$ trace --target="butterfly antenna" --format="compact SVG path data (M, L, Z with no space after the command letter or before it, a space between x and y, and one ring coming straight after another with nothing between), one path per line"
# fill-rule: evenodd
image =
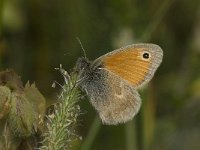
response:
M80 45L83 51L84 57L87 58L86 56L86 52L79 38L77 36L76 38Z

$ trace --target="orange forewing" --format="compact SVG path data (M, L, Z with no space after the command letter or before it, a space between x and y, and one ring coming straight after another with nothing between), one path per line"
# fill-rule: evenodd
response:
M141 48L129 48L124 51L123 50L105 57L103 60L103 61L105 68L121 77L122 78L126 80L135 86L139 86L145 79L149 72L149 68L151 67L151 59L147 61L142 59L141 54L141 52L144 50Z

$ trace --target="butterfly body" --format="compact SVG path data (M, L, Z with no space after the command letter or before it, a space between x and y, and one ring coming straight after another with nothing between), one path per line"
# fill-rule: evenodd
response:
M150 80L153 76L157 68L160 64L162 60L162 51L160 47L156 45L152 44L133 44L135 45L130 45L106 54L91 62L86 58L79 58L77 62L76 68L80 71L80 86L87 94L89 98L91 103L98 112L101 119L103 123L108 124L115 125L119 123L123 123L128 121L132 119L139 110L141 105L141 100L139 95L137 89Z

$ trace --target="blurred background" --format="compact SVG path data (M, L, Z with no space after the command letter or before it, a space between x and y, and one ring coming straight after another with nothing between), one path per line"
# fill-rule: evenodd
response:
M142 0L84 0L86 1L74 0L0 0L0 69L13 68L21 76L24 83L28 81L35 82L39 89L50 102L59 94L59 89L53 89L51 86L53 81L56 80L62 83L62 76L54 68L59 67L60 64L69 71L74 65L78 57L83 56L83 52L76 38L79 37L86 51L88 58L92 60L112 50L128 44L149 42L157 44L161 46L164 52L164 57L162 63L148 87L140 91L143 101L142 107L138 115L131 121L123 125L113 126L102 125L96 116L97 114L87 100L80 101L81 108L85 113L80 116L80 120L77 129L77 134L82 135L82 140L74 142L72 149L81 150L162 150L200 150L200 38L200 0Z

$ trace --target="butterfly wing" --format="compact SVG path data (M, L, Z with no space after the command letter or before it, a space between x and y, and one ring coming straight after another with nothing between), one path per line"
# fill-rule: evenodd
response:
M140 87L149 81L150 81L158 67L162 61L163 54L162 50L158 45L152 44L133 44L114 51L102 56L102 57L98 58L95 62L100 62L104 65L103 66L102 68L118 76L127 81L131 84L136 88Z
M89 98L91 103L95 108L98 112L101 119L104 124L110 124L115 125L119 123L124 123L133 118L140 108L141 102L139 95L135 88L129 83L124 80L123 80L118 76L104 69L100 69L104 66L100 63L95 66L91 67L89 62L86 61L88 60L81 59L77 62L79 67L83 69L82 74L80 76L80 80L79 85L87 94Z
M133 86L122 80L118 76L110 74L110 73L104 70L103 69L101 73L103 78L103 79L100 84L96 83L96 86L87 86L87 92L90 99L90 101L95 108L98 112L101 119L104 124L113 125L115 125L119 123L123 123L128 121L132 119L137 113L140 108L141 102L138 92L135 90Z
M156 70L160 64L162 60L163 53L160 47L156 45L152 44L136 44L134 45L130 45L114 51L102 56L94 61L89 68L89 72L86 72L84 75L85 80L81 83L81 87L85 90L89 97L92 104L99 113L101 119L103 123L108 124L116 124L126 122L134 117L140 108L141 102L139 95L136 89L149 81L153 76Z

